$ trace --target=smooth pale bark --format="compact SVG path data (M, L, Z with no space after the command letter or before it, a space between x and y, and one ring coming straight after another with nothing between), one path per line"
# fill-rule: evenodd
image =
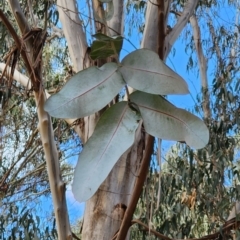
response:
M158 41L158 0L151 0L153 1L148 1L147 4L146 19L152 18L151 19L151 21L146 21L144 30L143 35L144 36L141 43L141 47L147 48L157 53ZM165 12L164 10L165 22L165 32L166 30L168 17L172 0L165 0L164 2L164 6Z
M87 67L89 63L87 51L87 45L86 38L85 34L83 30L83 26L81 20L79 19L78 12L77 4L75 0L57 0L57 4L59 13L59 17L66 40L68 44L69 51L73 65L73 69L77 72Z
M22 74L18 71L15 69L13 77L17 82L23 86L28 90L29 90L33 87L32 86L30 79L27 76ZM0 63L0 71L3 72L6 66L6 64L4 63ZM10 76L11 68L9 67L7 67L6 74L8 76Z
M141 46L152 50L156 52L157 52L158 34L158 11L157 0L152 0L154 1L148 1L147 6L146 16L145 27L143 35L142 45ZM194 12L199 1L200 0L189 0L185 5L184 9L176 24L168 34L166 31L165 46L165 52L164 61L170 52L172 47L176 41L185 26ZM165 29L168 22L167 23L167 18L169 14L170 8L171 0L165 0L164 4L165 8L165 24L166 22ZM151 19L151 21L149 20L147 19Z
M165 45L166 57L170 52L172 47L176 41L183 29L185 27L195 10L197 5L198 5L199 0L188 0L185 5L184 9L176 24L170 32L166 37L165 41Z
M114 1L114 14L111 20L110 19L108 23L109 31L111 36L117 35L121 35L123 32L124 12L123 14L124 8L124 0L120 0L118 1Z
M83 239L102 239L107 240L112 238L119 228L130 199L134 185L134 181L137 175L140 162L142 158L142 152L144 145L144 136L141 132L141 126L136 133L136 141L134 145L131 150L124 154L119 160L107 178L100 187L94 196L88 201L87 200L84 218L83 233L82 232Z
M66 189L65 184L61 177L59 161L58 153L54 139L54 133L53 133L51 117L44 111L43 107L46 100L45 96L40 92L34 92L36 104L38 102L38 108L37 108L39 123L38 127L40 134L44 151L46 162L51 193L53 200L54 211L57 225L58 239L61 240L68 240L72 239L72 234L69 220L65 193Z
M75 0L57 0L57 4L59 13L60 22L61 22L64 35L68 44L69 52L70 56L73 66L74 71L78 72L90 66L89 56L87 51L88 45L87 46L85 31L84 33L82 23L79 18L77 4ZM97 115L93 115L80 120L80 124L74 128L77 133L80 137L84 144L92 134L94 130L97 120L98 122L99 116ZM70 118L68 121L71 122Z
M210 107L210 99L208 89L207 67L207 62L203 52L201 40L201 35L197 20L195 15L192 15L190 19L190 21L193 31L193 35L196 51L198 59L198 63L200 71L201 81L202 90L203 98L203 107L204 117L207 122L209 120L211 116Z

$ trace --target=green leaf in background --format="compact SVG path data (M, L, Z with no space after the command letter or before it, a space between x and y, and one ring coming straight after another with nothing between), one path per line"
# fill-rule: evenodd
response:
M99 68L95 67L91 67L85 70L81 71L72 77L61 90L61 91L54 95L49 98L46 102L44 108L51 116L59 118L79 118L90 115L100 110L108 104L117 94L125 84L123 80L121 75L117 71L117 64L113 63L108 63Z
M139 115L130 109L127 102L121 102L114 105L105 112L103 114L97 124L94 132L84 147L80 155L75 171L72 189L75 197L79 202L83 202L89 199L97 190L101 184L106 178L113 167L119 158L134 142L135 136L135 132L139 124Z
M94 60L101 58L106 58L115 55L116 53L119 54L121 50L123 42L123 37L119 36L110 37L101 33L98 33L92 36L96 39L91 46L91 50L90 57Z
M141 49L133 52L126 56L122 61L122 67L119 69L123 76L125 81L132 87L138 90L143 91L148 93L164 95L171 94L185 94L189 93L187 84L180 76L167 66L164 62L160 60L158 55L152 51L145 49Z
M160 96L156 95L149 94L142 92L136 91L130 95L130 100L136 104L139 108L142 116L145 129L149 134L162 139L172 140L179 141L184 141L191 147L198 149L202 148L208 143L209 139L209 133L208 129L201 119L190 113L185 110L176 107L169 102L164 98Z

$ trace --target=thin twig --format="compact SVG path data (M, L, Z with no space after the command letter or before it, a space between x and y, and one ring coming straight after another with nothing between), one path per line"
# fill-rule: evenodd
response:
M223 234L227 234L228 233L233 229L237 229L238 226L239 228L240 222L240 221L236 221L236 218L234 218L224 224L221 231L215 232L217 233L207 235L203 237L198 238L180 239L176 239L170 238L160 233L155 230L150 228L145 224L141 222L142 221L136 219L132 220L131 225L136 224L138 224L142 226L148 231L152 233L157 237L160 239L167 240L211 240L222 239ZM111 239L114 240L115 238Z
M140 220L135 219L131 221L132 225L134 224L138 224L144 227L148 232L152 233L157 237L161 239L168 240L174 240L160 233L155 230L148 227L149 226L145 224L140 221Z
M75 235L72 231L72 237L75 239L79 240L81 239L77 237L76 234Z
M161 170L162 172L161 165L161 156L162 158L161 149L162 139L158 139L158 157L159 169L159 173L158 186L159 184L158 189L157 204L157 210L159 207L160 200L161 194Z

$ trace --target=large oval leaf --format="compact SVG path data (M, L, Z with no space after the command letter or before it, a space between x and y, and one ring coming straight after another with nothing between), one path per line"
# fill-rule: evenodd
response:
M75 198L80 202L86 201L88 199L95 193L101 184L106 178L113 167L122 154L133 144L136 130L138 125L139 117L135 112L130 109L127 102L121 102L114 105L105 112L104 113L97 124L94 132L84 147L81 153L75 170L73 184L72 188Z
M133 52L126 56L122 61L122 66L120 69L125 81L132 87L138 90L143 91L148 93L164 95L171 94L188 94L188 87L185 81L176 73L167 66L164 62L160 60L158 55L152 51L145 49L141 49Z
M197 149L203 148L207 144L209 140L209 133L208 129L201 119L190 113L185 110L176 107L160 96L145 93L137 91L130 95L130 100L137 104L140 110L143 119L145 130L150 134L159 138L171 140L181 141L185 141L188 145Z
M107 105L117 94L125 84L120 73L117 72L118 66L114 63L108 63L99 68L95 67L91 67L85 70L81 71L72 77L62 89L56 94L50 97L46 102L44 108L51 116L59 118L79 118L87 116L92 114L98 111Z

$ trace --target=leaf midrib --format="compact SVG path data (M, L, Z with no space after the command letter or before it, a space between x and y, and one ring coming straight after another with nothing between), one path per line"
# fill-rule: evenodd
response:
M143 105L138 104L136 104L140 107L151 110L152 111L157 112L161 114L169 116L171 118L176 120L180 122L184 125L186 129L193 133L193 134L197 136L204 142L201 137L197 134L196 133L196 132L191 129L187 123L180 119L168 113L164 112L163 111L154 109ZM177 107L176 110L178 110Z
M106 146L101 155L98 159L93 165L94 167L90 169L93 169L93 172L96 172L97 167L99 164L102 158L106 152L110 144L110 143L116 134L117 130L118 130L124 116L128 107L127 104L124 108L124 109L121 115L115 130L114 131ZM88 174L88 178L86 180L87 182L90 178L90 174Z
M154 71L147 70L145 69L141 69L134 67L130 67L123 64L122 66L129 69L140 71L149 73L156 74L167 77L172 78L176 80L177 80L177 78L172 76L161 73Z
M68 104L70 103L68 102L70 102L78 98L79 98L84 95L96 88L100 85L107 81L110 77L112 77L115 72L117 72L117 69L115 70L105 79L99 83L83 93L73 98L72 98L68 101L60 105L52 111L56 111L60 108Z

